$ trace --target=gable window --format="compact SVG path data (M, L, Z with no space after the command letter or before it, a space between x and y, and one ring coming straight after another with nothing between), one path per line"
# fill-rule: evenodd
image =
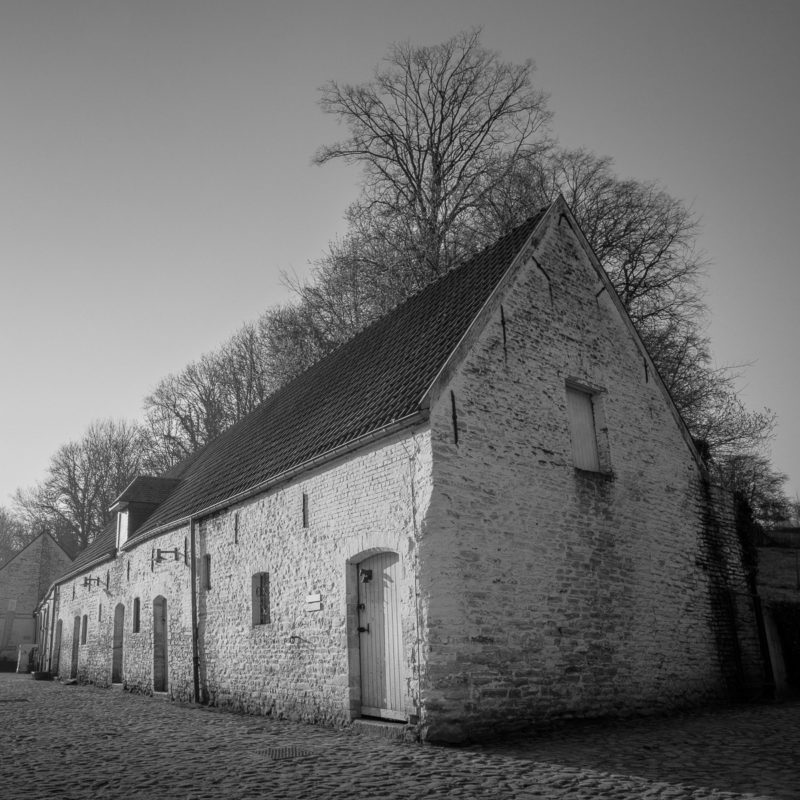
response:
M83 615L82 621L81 634L81 644L87 644L88 622L88 615Z
M268 624L271 622L270 613L270 584L268 572L261 572L252 576L252 623L254 626Z
M134 633L140 632L140 600L138 597L134 599L133 606L133 612L132 629Z
M589 471L600 471L600 463L598 449L593 402L593 395L589 392L567 384L566 391L567 409L572 446L573 462L576 468Z

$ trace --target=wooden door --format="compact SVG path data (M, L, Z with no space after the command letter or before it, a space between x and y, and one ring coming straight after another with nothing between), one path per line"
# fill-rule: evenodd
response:
M71 661L70 678L73 679L77 678L80 635L81 629L81 620L80 616L76 616L74 620L73 636L72 641L72 654Z
M357 568L359 595L359 632L361 687L361 715L392 719L405 720L406 716L403 709L403 656L399 601L400 562L397 553L380 553L361 562Z
M153 600L153 656L154 660L153 679L153 691L158 692L168 692L167 627L167 601L162 595Z
M112 683L122 683L123 649L124 625L124 605L121 603L115 607L114 624L112 655Z
M62 620L59 619L56 625L54 641L52 647L52 660L50 669L51 674L58 675L60 663L60 652L62 636Z

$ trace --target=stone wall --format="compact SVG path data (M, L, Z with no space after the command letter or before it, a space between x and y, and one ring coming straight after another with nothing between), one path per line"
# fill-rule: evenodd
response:
M421 591L427 637L424 643L422 687L424 733L431 738L456 740L560 717L649 712L723 698L726 688L714 635L715 613L707 570L706 497L700 470L652 372L566 220L554 218L514 279L487 310L488 322L468 354L434 401L431 416L434 492L424 525L421 552ZM567 382L592 391L601 470L584 471L574 468L566 405ZM741 570L725 588L744 588ZM721 535L735 549L728 527Z
M356 563L373 552L397 551L402 566L401 615L405 654L405 707L410 719L417 715L418 691L417 652L418 633L415 585L416 515L424 515L430 493L430 439L426 429L390 438L306 475L273 491L199 521L195 526L197 564L210 557L209 581L198 590L199 671L201 700L220 706L316 722L343 723L360 714L360 692L354 585ZM101 577L101 586L83 587L83 575L62 586L60 609L63 625L60 676L69 676L73 616L89 613L88 643L79 647L78 679L108 686L111 679L114 608L121 601L125 606L123 683L132 691L153 692L153 600L160 595L167 599L169 695L182 699L193 699L190 573L190 532L187 526L125 549L115 560L87 572ZM253 625L253 576L261 571L270 573L270 624ZM134 598L141 600L140 633L132 632ZM307 596L321 595L321 610L308 610ZM307 497L307 527L303 523L303 494ZM155 557L159 548L165 554L160 562Z
M252 503L229 510L201 523L198 539L200 557L211 556L211 587L200 592L201 687L212 703L315 722L341 723L359 715L360 702L354 586L355 564L374 551L389 550L399 554L402 566L401 615L406 660L404 701L409 717L417 713L416 642L418 638L414 578L416 554L415 527L411 498L412 474L415 499L424 506L430 491L429 435L423 432L385 442L311 474ZM269 572L271 623L263 625L252 624L253 574ZM321 610L312 610L307 597L320 595ZM303 494L307 496L307 527L303 527Z

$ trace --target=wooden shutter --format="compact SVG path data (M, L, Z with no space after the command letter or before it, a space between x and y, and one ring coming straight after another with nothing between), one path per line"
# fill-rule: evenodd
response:
M576 467L583 470L599 471L599 462L591 394L568 386L567 391L567 406L572 444L573 460Z

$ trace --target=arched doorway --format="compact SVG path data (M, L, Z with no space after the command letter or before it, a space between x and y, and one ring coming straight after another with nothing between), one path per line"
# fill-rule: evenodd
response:
M112 654L112 683L122 683L123 651L124 623L124 604L120 603L115 607Z
M77 679L78 665L79 647L81 631L81 618L79 615L74 617L74 622L72 642L72 650L70 676L71 679Z
M58 675L60 663L60 651L61 645L63 624L61 619L59 619L56 625L54 641L52 648L51 665L50 670L53 675Z
M399 594L401 564L397 553L383 552L366 558L357 565L359 653L362 715L393 719L406 720L406 714L403 705L404 659L403 654Z
M153 692L168 692L168 664L167 641L167 600L162 596L157 596L153 602Z

